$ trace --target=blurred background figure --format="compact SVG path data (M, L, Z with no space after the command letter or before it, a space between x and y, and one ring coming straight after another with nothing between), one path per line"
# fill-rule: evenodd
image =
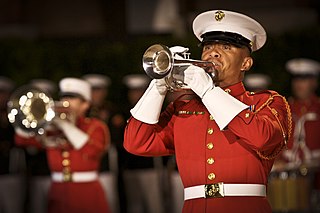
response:
M92 103L88 112L88 116L91 117L97 118L106 123L109 127L110 131L112 131L110 128L111 119L114 114L115 108L114 104L108 99L109 89L111 85L112 81L108 76L101 74L87 74L81 77L88 82L91 86ZM111 143L107 153L105 153L102 158L100 168L99 178L106 194L111 210L115 213L120 211L119 202L119 197L117 184L118 170L118 161L117 150L111 138Z
M25 156L23 150L15 146L14 139L14 130L11 124L9 123L7 113L7 103L12 93L15 88L15 83L10 79L4 76L0 76L0 213L20 213L24 212L25 198L25 180L24 178L26 166L25 165Z
M163 158L144 157L133 155L127 152L122 146L123 140L123 132L126 124L124 121L120 133L119 141L121 136L121 150L119 150L119 164L123 179L127 212L130 213L163 213L165 208L165 204L163 200L163 189L162 185L163 179ZM122 111L122 115L125 121L130 117L130 110L136 103L142 95L149 84L150 79L147 75L141 74L132 74L124 76L123 81L124 84L127 88L127 99L128 103Z
M295 58L290 60L286 64L286 69L291 75L291 96L287 99L291 108L293 123L293 135L292 140L288 144L288 150L283 151L282 155L279 157L274 165L274 177L271 176L271 181L274 185L273 197L275 198L272 203L275 211L296 212L320 212L320 173L319 173L320 159L320 100L316 93L318 88L318 78L320 70L320 63L311 59L303 58Z
M244 80L244 84L248 91L256 92L258 91L265 90L269 89L269 87L271 83L271 79L268 75L260 73L256 73L254 74L249 74L245 75Z
M27 191L28 195L27 200L28 211L31 213L45 213L49 210L47 209L48 203L48 193L51 182L50 170L48 165L47 156L45 149L34 146L28 146L25 148L27 157ZM29 82L29 86L35 88L39 89L41 91L46 93L53 98L56 96L57 90L57 84L49 79L33 79Z
M89 83L81 79L75 78L64 78L59 83L59 90L60 102L56 102L53 111L56 113L52 121L43 126L38 127L40 131L34 131L38 129L31 125L32 129L26 125L15 125L15 142L22 146L27 146L32 145L37 147L46 149L51 175L51 183L48 195L48 213L54 213L58 212L63 213L77 212L86 213L97 212L106 213L110 212L105 193L98 178L98 172L101 160L101 156L106 152L110 142L110 135L108 127L98 119L85 117L91 102L91 87ZM45 121L42 117L32 113L38 113L41 108L37 111L31 109L38 106L28 105L29 100L40 105L39 101L43 100L47 100L40 92L39 96L35 91L32 96L23 96L27 98L24 105L18 107L26 108L30 106L30 110L22 110L20 114L25 113L25 118L32 117L38 119L36 123L40 124ZM49 113L47 102L43 101L44 105L45 113Z

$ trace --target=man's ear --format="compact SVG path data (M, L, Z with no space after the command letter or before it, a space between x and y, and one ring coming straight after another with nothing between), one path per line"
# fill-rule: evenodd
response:
M82 103L82 107L83 111L87 111L89 108L91 104L89 103L91 102L85 101Z
M251 69L249 68L251 68L253 64L253 60L252 57L248 56L246 57L245 57L243 62L242 64L241 71L247 71Z

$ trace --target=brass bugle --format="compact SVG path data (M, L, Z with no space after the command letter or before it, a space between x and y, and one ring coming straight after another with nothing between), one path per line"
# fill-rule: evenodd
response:
M69 102L54 101L50 95L36 88L27 85L21 87L14 91L7 103L8 120L13 126L21 128L24 131L31 134L44 134L44 130L47 125L51 123L54 118L58 116L62 119L66 118L68 113L66 109L69 108ZM66 110L61 110L64 108Z
M198 66L202 68L213 77L215 76L214 63L205 61L189 59L188 56L190 55L186 53L183 54L184 58L178 57L183 59L177 59L167 46L160 44L154 44L148 48L145 52L143 56L143 60L142 61L144 70L148 76L154 79L159 79L164 78L166 82L168 87L170 90L189 89L187 85L182 81L174 78L174 74L179 74L183 75L182 73L188 66L193 65Z

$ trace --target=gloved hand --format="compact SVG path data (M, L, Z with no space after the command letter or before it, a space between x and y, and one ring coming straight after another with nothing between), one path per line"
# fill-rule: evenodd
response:
M167 92L167 87L164 79L154 79L150 82L149 87L148 87L143 95L139 100L135 106L135 107L130 110L131 113L133 117L145 123L152 124L153 124L157 123L159 118L163 102L165 98L165 96Z
M173 55L178 54L185 53L189 51L189 48L184 47L180 46L174 46L169 48Z
M33 136L31 133L26 131L19 127L14 127L15 133L20 136L25 138L29 138Z
M73 146L76 149L81 149L87 142L89 138L89 136L84 132L77 127L72 123L68 121L57 118L56 117L53 121L54 124L64 133L68 140Z
M247 105L241 102L229 94L219 87L214 86L213 81L209 74L205 72L202 68L192 65L186 69L184 73L185 77L184 78L184 82L201 98L203 103L206 107L209 112L214 118L217 124L221 130L225 128L231 121L234 117L240 113L240 112L248 107Z
M184 83L186 83L201 99L206 93L206 92L214 88L214 84L212 79L209 74L205 72L205 70L197 66L191 65L184 71Z

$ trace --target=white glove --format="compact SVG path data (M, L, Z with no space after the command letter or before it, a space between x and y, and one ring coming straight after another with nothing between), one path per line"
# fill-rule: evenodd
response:
M248 106L224 91L224 90L219 87L215 87L212 89L207 91L203 97L202 100L203 103L206 107L211 115L212 115L220 129L221 130L225 128L231 121L234 117L240 113L240 112L249 107L250 106Z
M197 66L191 65L184 71L184 83L186 83L201 99L205 95L207 91L211 90L214 86L213 81L209 74L205 72L205 70Z
M148 87L143 95L139 100L135 106L135 107L130 110L131 113L133 117L145 123L152 124L153 124L157 123L160 115L163 102L165 98L165 96L167 92L167 87L164 79L154 79L150 82L149 87Z
M25 138L29 138L33 136L34 134L31 133L23 130L23 129L19 127L15 127L14 129L16 134L20 136Z
M77 150L82 148L87 142L89 138L89 136L84 132L78 128L73 124L65 120L58 119L54 119L53 121L60 130L64 133L68 140L73 146Z
M180 46L174 46L169 48L173 55L181 53L179 54L184 53L185 53L189 51L189 48L184 47Z
M202 68L192 65L186 69L184 73L185 77L184 78L184 82L201 98L204 105L205 105L209 112L214 118L217 124L221 130L225 128L231 121L235 116L248 107L248 106L238 100L224 91L224 90L219 87L215 87L212 79L209 74L205 72Z

